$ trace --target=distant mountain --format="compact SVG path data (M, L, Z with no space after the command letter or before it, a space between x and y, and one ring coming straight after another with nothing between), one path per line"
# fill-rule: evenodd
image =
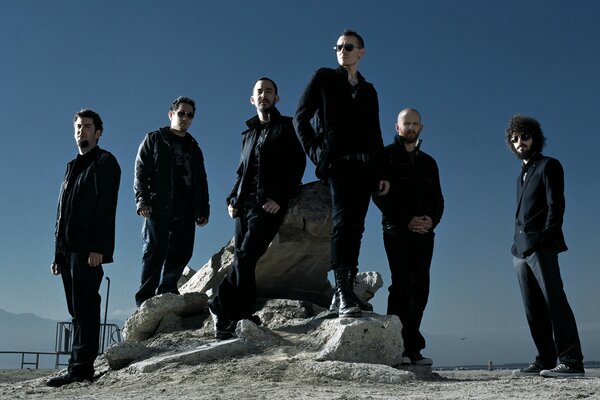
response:
M4 310L0 309L0 351L21 351L44 352L55 352L56 321L42 318L30 313L22 314L13 314ZM0 354L0 368L17 368L20 366L20 356L16 355L6 355ZM19 364L15 366L15 361Z

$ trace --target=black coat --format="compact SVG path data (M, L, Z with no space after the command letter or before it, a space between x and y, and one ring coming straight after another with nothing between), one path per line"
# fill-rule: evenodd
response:
M515 215L515 227L514 242L511 251L514 256L521 258L542 247L550 248L557 252L567 251L562 229L563 217L565 209L564 186L564 174L562 166L558 160L538 153L524 166L527 172L524 182L521 173L517 180L517 207Z
M103 263L109 263L113 261L113 257L115 241L115 220L121 170L116 158L109 152L96 147L68 163L64 179L60 191L55 233L55 262L60 263L61 256L65 257L70 253L84 253L95 252L103 255Z
M297 194L306 164L306 158L293 128L292 119L281 115L277 109L272 109L269 122L265 125L266 133L264 142L260 148L258 160L258 191L257 195L260 202L270 198L282 207L286 207L289 200ZM240 161L236 174L236 180L227 199L228 204L237 205L238 199L248 194L248 186L251 177L248 176L249 164L261 127L259 117L255 116L246 122L249 129L243 132L242 147Z
M432 219L433 225L431 232L438 225L442 217L444 209L444 200L441 187L437 163L432 157L418 148L413 160L404 145L400 136L396 135L393 143L385 147L387 175L390 182L390 192L384 196L373 195L373 201L382 212L382 223L384 231L392 232L398 229L405 229L413 216L420 216L427 215Z
M296 132L305 152L316 166L315 175L322 179L327 178L330 172L331 163L348 154L357 153L368 154L373 172L373 181L383 180L383 143L380 129L378 96L372 84L366 81L362 75L358 72L358 86L356 98L352 97L351 86L348 81L347 72L343 67L337 69L321 68L313 76L300 99L294 119Z
M173 179L174 159L167 135L172 135L167 126L156 131L148 133L138 150L135 165L134 189L138 213L141 207L151 207L153 214L173 216ZM186 133L185 137L192 156L191 162L192 174L192 188L194 219L197 220L203 217L208 221L210 212L208 184L204 164L203 154L197 142L190 134Z

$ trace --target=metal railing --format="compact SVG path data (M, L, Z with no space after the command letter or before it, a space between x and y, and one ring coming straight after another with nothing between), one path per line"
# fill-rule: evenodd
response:
M67 366L68 362L62 362L61 358L71 354L72 346L73 332L74 328L71 322L57 322L56 331L55 352L49 352L15 351L0 351L0 355L21 354L20 369L32 367L39 370L40 362L40 356L50 356L54 357L54 369L58 369L62 366ZM113 344L122 342L121 330L117 324L100 324L100 331L99 354L102 354L106 348Z

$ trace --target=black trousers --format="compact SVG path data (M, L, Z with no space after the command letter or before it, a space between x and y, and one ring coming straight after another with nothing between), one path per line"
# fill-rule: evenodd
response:
M532 337L538 352L537 360L549 367L555 365L557 357L562 363L579 368L583 368L583 357L575 318L564 291L558 261L558 255L555 251L548 249L540 249L523 259L513 256L513 262L517 275L521 291L527 319Z
M242 206L238 210L238 215L235 219L235 245L234 260L231 269L219 286L212 302L225 317L235 321L248 318L253 314L256 298L256 286L255 273L256 265L260 258L267 250L271 242L277 233L285 217L287 205L282 205L277 214L269 214L262 209L262 204L253 199L244 201Z
M61 265L61 275L65 292L68 310L71 316L74 330L71 356L69 360L68 371L74 376L91 379L94 374L94 362L98 354L100 330L100 308L101 298L99 291L103 275L102 266L92 267L88 264L88 253L70 253Z
M335 163L328 181L332 202L331 262L333 267L342 266L352 269L357 269L365 220L373 188L370 170L367 162L342 160Z
M430 282L430 268L434 245L434 233L422 235L407 230L392 234L384 232L383 239L391 273L391 284L389 290L387 315L397 315L402 323L402 335L404 343L404 354L409 355L419 353L426 345L425 340L420 331L421 320L428 301Z
M156 215L145 219L142 232L143 249L141 282L139 290L135 295L136 304L140 306L144 301L158 294L167 293L173 293L178 294L177 284L185 267L192 257L195 234L195 220Z

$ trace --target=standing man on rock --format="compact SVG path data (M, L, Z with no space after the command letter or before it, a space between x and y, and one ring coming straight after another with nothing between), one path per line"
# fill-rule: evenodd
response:
M563 288L557 255L567 249L562 230L563 217L565 209L564 186L564 173L561 163L557 160L542 154L546 139L538 121L530 117L516 115L510 119L505 135L506 143L511 150L522 162L522 170L517 180L517 207L515 215L515 226L514 243L512 247L513 261L519 282L526 314L532 337L538 352L536 359L530 366L514 372L518 374L539 375L547 377L577 377L584 376L583 357L575 319Z
M358 70L358 64L365 54L364 40L357 32L348 29L343 31L334 47L339 65L338 69L322 68L315 73L300 99L294 120L296 131L305 151L316 166L315 175L329 184L332 202L331 267L335 273L336 295L339 305L339 317L360 317L363 304L353 291L365 219L372 192L383 196L389 191L389 182L384 178L383 163L383 144L380 127L378 97L373 85L367 82ZM311 123L314 119L315 128Z
M437 163L431 156L422 151L420 135L423 127L420 114L416 109L408 108L399 113L395 127L398 133L393 142L385 148L391 187L390 193L384 197L373 196L373 200L382 212L383 238L391 274L391 285L389 289L387 315L398 315L402 324L402 335L404 343L402 364L431 365L432 359L421 356L421 350L425 348L425 340L420 331L420 325L428 299L430 282L430 268L434 246L434 230L440 221L444 210L444 200L441 188Z
M186 265L192 257L195 234L195 225L202 227L208 223L210 210L207 178L205 170L203 154L197 142L187 131L190 127L195 115L195 102L187 97L179 97L172 102L169 113L170 125L148 133L139 148L135 163L134 189L136 200L137 213L145 219L142 232L143 243L142 271L140 287L134 298L138 307L146 300L158 294L167 293L179 294L177 284Z
M121 171L118 162L111 153L98 147L98 141L103 131L103 123L99 115L93 110L83 109L74 115L74 136L79 152L76 158L68 163L66 172L60 191L55 234L55 253L51 268L52 275L61 275L69 313L72 317L73 331L72 353L69 360L67 373L47 380L47 386L58 387L76 382L93 381L94 372L94 362L98 354L100 327L100 305L101 299L99 291L103 275L102 264L113 262L116 210Z
M252 316L256 295L255 271L257 262L266 251L279 229L285 217L290 199L297 194L305 168L306 157L295 134L291 117L282 116L275 106L279 99L277 86L271 78L263 77L255 82L250 102L256 109L256 116L245 122L248 127L242 134L242 144L241 157L233 187L226 200L229 214L235 220L235 245L234 258L231 270L218 287L215 297L208 303L215 322L215 336L219 339L228 339L234 337L237 321L244 319L256 319Z

